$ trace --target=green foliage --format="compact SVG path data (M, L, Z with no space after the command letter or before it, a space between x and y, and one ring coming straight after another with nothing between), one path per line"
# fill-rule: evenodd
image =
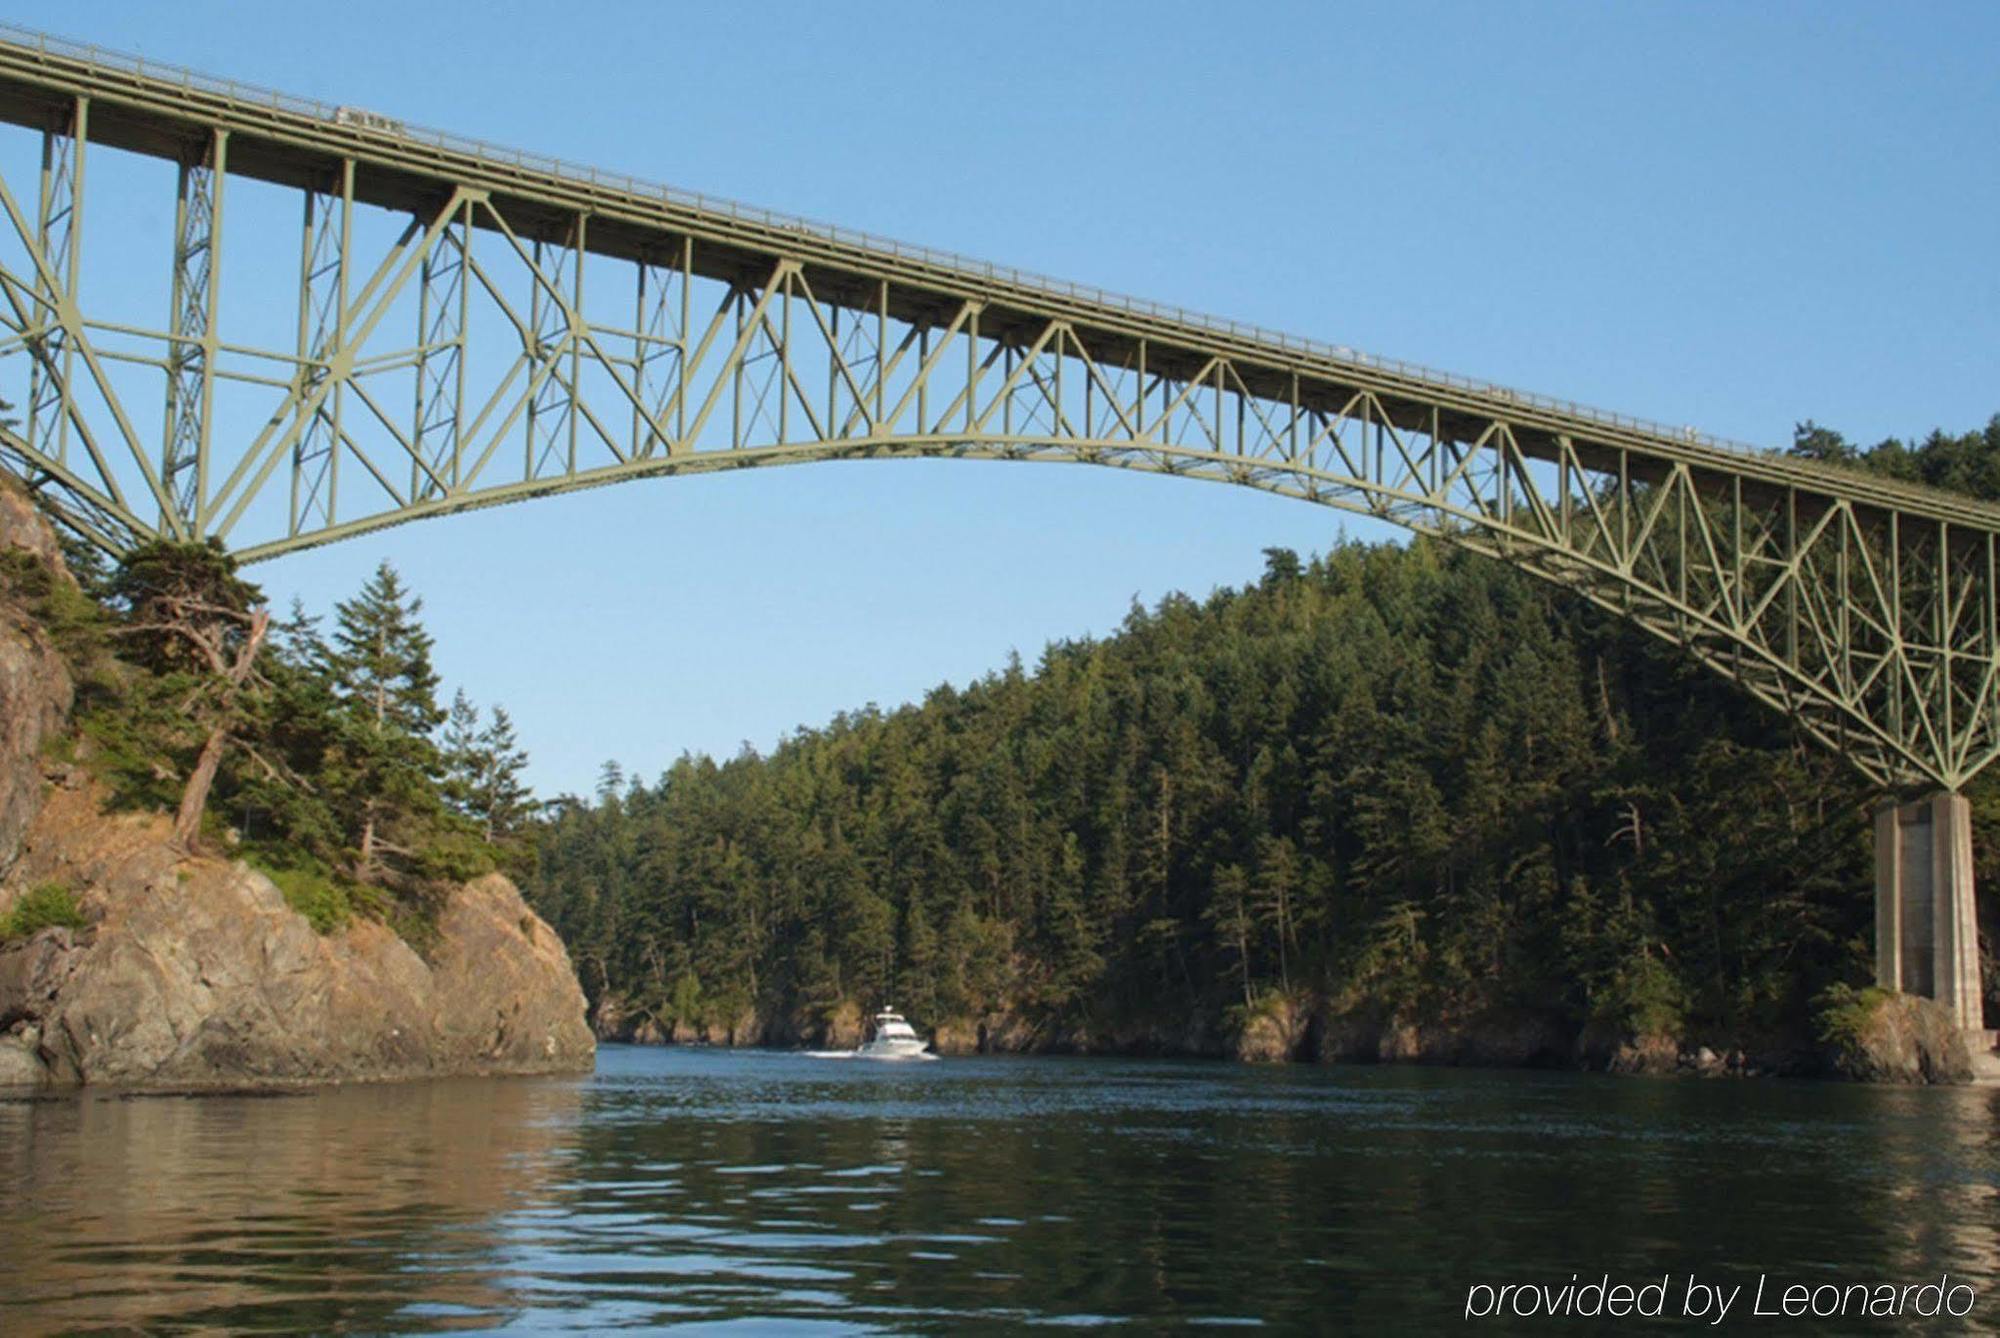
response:
M354 886L338 881L323 869L306 865L287 866L269 863L254 858L249 861L276 884L290 906L306 918L315 931L323 935L337 932L353 919L357 910Z
M431 664L432 639L419 621L423 601L405 588L393 567L384 561L354 599L337 603L334 636L319 652L333 680L352 707L379 728L427 739L445 715L436 705L437 676Z
M543 827L531 896L568 941L592 995L615 992L669 1015L676 981L697 978L711 1016L732 992L768 1017L823 1018L840 1005L898 1004L926 1023L1008 1008L1054 1031L1221 1019L1266 997L1318 996L1343 1005L1447 1021L1497 1007L1551 1009L1637 1028L1732 1027L1802 1018L1810 995L1851 970L1847 944L1868 927L1866 790L1832 758L1667 649L1501 565L1420 541L1407 547L1346 545L1291 572L1281 556L1254 588L1133 611L1116 637L1051 646L1032 674L1016 667L894 713L855 712L787 739L771 756L684 757L651 784L613 775L593 801L563 800Z
M1920 441L1907 442L1891 437L1865 450L1847 441L1841 434L1808 421L1796 427L1792 455L1854 465L1896 478L1973 496L1990 501L2000 500L2000 414L1996 414L1982 429L1955 435L1935 429Z
M843 1005L899 1004L926 1023L1008 1008L1052 1030L1251 1020L1271 1000L1318 996L1336 1006L1445 1021L1492 1009L1533 1009L1644 1033L1808 1027L1828 986L1865 979L1872 918L1868 788L1831 755L1676 651L1503 565L1421 539L1403 547L1345 544L1313 561L1273 547L1254 587L1133 609L1115 637L1054 644L1040 657L889 714L870 708L794 734L769 756L683 757L649 784L608 763L594 800L560 800L541 829L531 897L569 943L592 996L613 992L669 1018L739 997L770 1017L823 1020ZM2000 498L2000 417L1979 432L1859 449L1814 424L1801 425L1796 454ZM2000 880L2000 781L1973 790L1980 876Z
M97 662L103 651L107 619L100 605L71 582L62 580L52 569L31 552L0 548L0 589L17 602L26 616L43 629L64 659L74 679L87 680L97 671Z
M121 662L114 689L85 702L76 713L76 730L83 744L82 757L89 769L109 790L114 803L122 808L171 810L193 748L187 716L178 709L186 683L139 672Z
M239 615L264 601L260 589L239 576L234 559L213 538L205 543L150 541L127 554L109 577L108 592L113 603L124 608L120 656L155 675L199 678L213 672L207 656L230 648L231 635L240 636Z
M1872 986L1858 989L1844 982L1838 982L1824 989L1814 1000L1815 1032L1819 1040L1840 1055L1860 1055L1865 1048L1867 1035L1877 1011L1893 997L1890 991Z
M89 923L80 910L72 893L64 884L50 882L38 885L19 898L5 914L0 914L0 944L28 938L43 928L55 926L82 929Z
M426 895L415 899L401 898L391 903L382 918L397 935L426 961L432 961L441 940L439 921L440 906L434 897Z
M475 828L451 821L440 821L421 846L408 856L408 868L420 886L459 885L495 870L497 850L484 839Z
M683 971L674 978L664 1008L665 1019L670 1023L677 1022L697 1026L704 1020L702 1009L703 1002L701 985L698 977L691 971Z
M437 890L489 872L512 853L499 844L506 832L467 815L432 732L444 717L435 704L436 677L430 666L431 639L418 618L421 603L385 563L356 598L337 605L332 639L321 637L318 620L297 607L275 628L265 711L255 731L258 764L231 775L225 804L250 840L290 852L278 864L312 873L305 886L323 918L339 916L343 897L351 909L386 921L422 952L435 939ZM505 764L511 801L524 813L534 802L516 777L526 761L508 728Z
M462 825L452 822L441 783L445 766L432 735L445 716L435 701L437 677L431 663L432 640L420 622L421 600L405 588L395 570L384 561L356 598L336 604L334 632L328 642L312 637L304 670L318 680L312 685L328 709L315 749L316 789L325 807L322 825L339 837L340 860L358 882L414 885L451 872L466 862L445 846Z
M482 725L476 709L462 690L456 694L444 724L440 745L444 774L442 790L449 807L478 826L485 842L515 849L517 836L539 808L521 777L529 758L518 742L511 718L503 707L493 707L488 723Z
M114 570L91 577L105 603L101 605L58 580L56 585L94 611L66 620L60 611L44 612L45 626L88 629L79 643L79 730L95 744L86 758L118 802L128 806L177 808L176 838L192 843L213 826L207 807L223 757L253 720L264 683L254 664L261 629L261 592L237 574L234 560L214 541L199 544L153 541L127 553Z
M320 935L335 933L357 918L381 920L394 926L401 902L383 889L354 882L310 854L280 842L266 840L242 846L238 852L246 863L273 881L292 908L304 915Z
M418 616L422 605L385 563L355 598L339 604L330 640L300 607L276 625L248 675L221 673L240 664L261 592L237 575L233 560L214 544L150 543L95 579L100 598L75 588L25 553L0 552L0 592L62 647L80 683L75 733L50 747L87 765L123 808L174 809L205 748L224 742L199 831L213 846L240 848L323 933L361 916L384 920L421 949L435 940L438 890L495 869L532 863L521 830L537 806L520 777L527 760L504 710L496 706L470 738L476 755L463 793L448 787L446 762L431 735L440 721L429 637Z
M1660 957L1640 952L1621 963L1591 1000L1595 1017L1615 1024L1632 1035L1679 1037L1685 1018L1685 992L1679 979Z

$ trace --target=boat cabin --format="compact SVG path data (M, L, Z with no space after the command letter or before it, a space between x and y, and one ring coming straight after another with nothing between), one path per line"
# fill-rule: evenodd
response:
M875 1035L878 1040L915 1040L919 1039L913 1029L901 1015L893 1010L886 1009L874 1015Z

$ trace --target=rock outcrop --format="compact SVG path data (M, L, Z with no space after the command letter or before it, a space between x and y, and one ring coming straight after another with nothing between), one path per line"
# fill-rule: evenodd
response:
M1916 1084L1972 1082L1974 1075L1973 1060L1966 1036L1948 1010L1930 999L1885 991L1867 991L1858 995L1846 1021L1829 1043L1830 1067L1842 1076L1861 1081Z
M159 818L97 813L92 786L57 788L28 834L13 881L75 887L88 929L50 928L0 951L0 1030L14 1042L0 1051L0 1081L186 1088L585 1070L593 1063L594 1042L584 1021L584 1001L562 944L505 878L492 874L451 892L439 916L437 944L428 962L380 922L358 920L332 935L319 935L266 877L240 863L178 857Z
M74 696L69 671L43 631L35 624L5 568L0 568L0 876L13 864L20 841L39 804L42 781L39 762L45 742L66 725ZM0 555L25 554L37 560L50 580L69 581L61 562L53 533L18 488L0 484Z
M87 927L49 927L0 948L0 1088L76 1084L192 1088L589 1069L595 1056L582 993L562 943L503 876L489 875L448 893L428 961L381 922L358 920L331 936L318 934L269 879L238 861L189 856L174 845L164 817L102 812L99 790L80 767L45 760L45 742L67 727L73 689L63 662L33 618L19 566L0 568L0 914L31 888L55 883L73 895ZM29 552L51 579L68 581L52 533L18 490L0 484L0 556Z
M1233 1057L1247 1062L1284 1062L1296 1059L1306 1052L1313 1031L1310 1010L1292 1000L1279 998L1246 1015L1236 1035L1231 1052Z

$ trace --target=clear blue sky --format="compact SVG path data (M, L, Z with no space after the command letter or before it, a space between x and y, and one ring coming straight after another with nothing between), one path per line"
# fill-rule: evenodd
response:
M2000 402L2000 5L1698 4L948 4L346 3L310 18L290 4L73 0L64 6L0 6L13 21L215 73L1548 393L1773 446L1808 416L1863 440L1980 425ZM844 464L642 483L394 529L254 569L271 594L325 608L388 557L424 595L445 679L516 714L543 793L589 789L607 756L650 778L685 749L727 754L870 701L891 707L1064 637L1110 630L1131 602L1252 579L1267 545L1323 550L1344 523L1335 513L1242 490L1070 467L927 462Z

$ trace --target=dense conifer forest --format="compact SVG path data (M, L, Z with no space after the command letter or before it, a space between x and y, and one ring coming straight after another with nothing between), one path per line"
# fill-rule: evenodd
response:
M1679 652L1508 567L1421 539L1405 545L1340 544L1320 558L1269 549L1262 579L1248 588L1133 608L1114 635L1051 644L1039 658L891 712L863 708L788 737L770 755L684 756L650 782L608 764L595 797L559 801L540 829L531 898L566 938L592 1001L661 1032L789 1042L819 1036L834 1017L893 1001L929 1027L1005 1018L1019 1044L1200 1049L1277 1010L1450 1026L1497 1014L1532 1013L1574 1028L1703 1040L1806 1033L1827 987L1867 982L1871 968L1870 787L1841 762ZM2000 416L1979 431L1861 449L1810 422L1799 428L1794 453L2000 498ZM1981 880L1993 879L2000 809L1990 782L1974 795Z

